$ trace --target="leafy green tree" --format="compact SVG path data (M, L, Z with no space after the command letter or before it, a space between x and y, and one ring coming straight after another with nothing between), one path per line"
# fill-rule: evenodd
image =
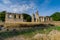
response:
M1 13L0 11L0 19L1 21L5 21L5 15L6 11L2 11Z
M27 22L31 22L31 16L29 14L23 13L22 12L23 16L23 17L26 21L27 19Z
M60 12L56 12L50 16L52 17L54 21L60 21Z

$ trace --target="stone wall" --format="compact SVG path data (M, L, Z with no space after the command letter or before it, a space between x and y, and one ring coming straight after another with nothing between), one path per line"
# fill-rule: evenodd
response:
M45 24L52 24L56 26L60 26L60 21L52 21L50 22L19 22L13 23L15 22L9 23L7 23L1 22L0 25L4 25L6 27L7 26L11 26L22 25L30 25L30 26L34 25Z
M5 18L5 23L12 23L19 22L23 22L23 15L21 14L10 13L6 13Z
M56 26L60 26L60 21L53 21L49 22L22 22L10 23L6 23L4 24L5 28L7 25L8 27L11 26L11 27L14 26L21 26L21 25L25 27L24 25L26 25L30 26L37 25L35 26L42 24L51 24Z
M60 26L60 21L47 21L49 22L44 22L42 23L41 21L41 24L52 24L56 26Z

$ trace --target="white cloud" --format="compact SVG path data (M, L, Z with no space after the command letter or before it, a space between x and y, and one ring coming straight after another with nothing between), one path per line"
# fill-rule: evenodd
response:
M31 9L33 10L35 6L32 2L31 4L27 5L28 4L17 5L18 4L12 5L10 6L10 10L11 8L13 12L19 12L17 13L21 12L25 12Z
M9 12L20 13L27 12L31 11L36 8L36 5L32 2L28 4L24 3L26 4L21 4L21 6L18 2L18 4L10 4L13 3L9 0L2 0L4 1L2 2L6 4L2 4L0 2L0 11L5 11ZM9 7L8 5L4 5L7 4L9 4Z
M3 0L1 1L5 4L10 4L12 2L9 0Z

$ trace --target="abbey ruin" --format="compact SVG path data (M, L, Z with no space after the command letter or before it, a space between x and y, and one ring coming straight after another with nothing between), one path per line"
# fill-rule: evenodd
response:
M22 14L12 13L6 13L5 18L5 23L18 23L23 22L27 22L27 21L23 19L23 15ZM45 16L39 16L38 10L35 14L36 15L32 14L32 18L31 22L45 22L52 21L52 18L48 16L44 17Z
M52 18L48 16L43 17L45 16L39 16L38 10L35 15L33 13L32 18L32 22L45 22L52 21Z
M37 12L31 15L32 19L31 18L31 22L27 22L27 20L23 18L23 15L22 14L14 13L10 13L6 12L5 15L5 21L4 22L0 22L0 28L2 28L2 26L6 28L11 28L9 27L13 28L16 27L20 27L24 26L22 27L28 26L26 27L30 26L28 27L36 26L42 24L51 24L59 26L60 25L60 21L53 21L53 19L51 17L47 16L39 16L38 10Z

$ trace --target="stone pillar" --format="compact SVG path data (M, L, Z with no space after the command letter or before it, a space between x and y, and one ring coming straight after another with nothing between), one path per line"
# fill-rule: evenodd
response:
M44 17L42 17L40 18L41 22L44 22Z
M5 18L6 20L8 17L8 13L6 13Z
M51 19L50 17L50 21L53 21L52 17Z
M42 18L40 18L40 22L42 22Z
M14 15L12 13L12 19L14 19Z
M5 17L5 24L8 20L8 14L6 12ZM5 28L5 25L4 26Z
M43 23L44 21L44 16L42 19Z
M47 18L47 22L49 20L48 16Z
M49 21L49 18L47 16L47 21Z
M45 20L48 21L47 18L47 16Z
M38 19L36 17L36 22L38 22Z
M16 13L16 18L19 19L19 15L17 14Z
M38 22L40 22L40 19L38 15Z
M40 16L40 22L42 22L42 18Z
M34 20L35 16L36 15L32 14L32 22L36 21Z
M21 13L21 20L23 23L23 15Z
M46 21L50 21L52 19L49 17L50 16L46 17Z
M36 22L39 22L39 15L37 10L35 17L36 15Z

